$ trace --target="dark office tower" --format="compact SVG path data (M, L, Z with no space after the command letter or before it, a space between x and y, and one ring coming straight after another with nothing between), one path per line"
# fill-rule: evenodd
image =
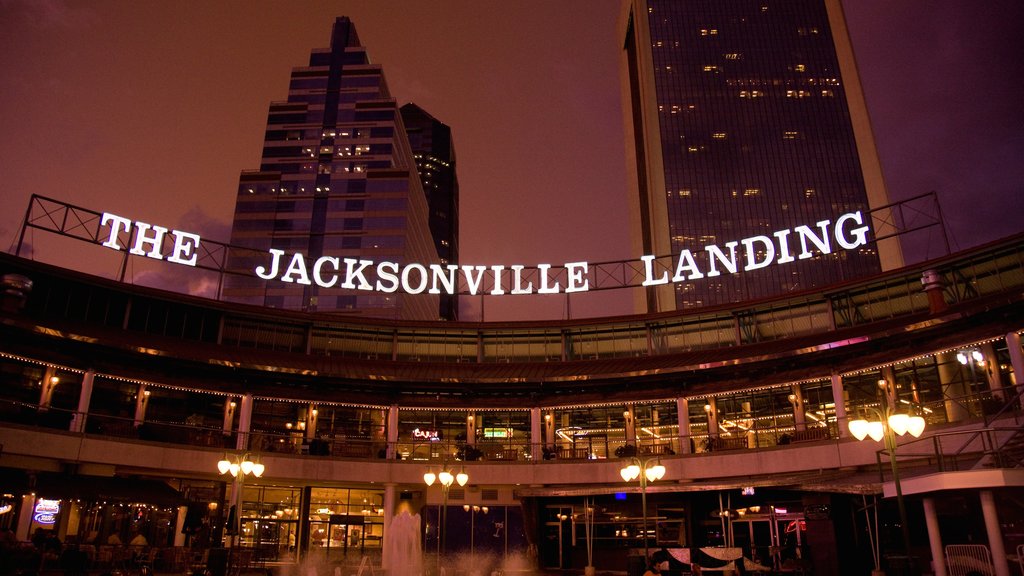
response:
M678 255L685 249L697 255L713 244L725 250L728 243L806 225L817 230L816 223L861 210L874 239L890 233L883 212L868 212L889 204L839 0L623 0L623 88L635 224L635 251L660 256ZM897 241L892 239L792 262L732 273L651 287L638 307L654 310L708 306L806 290L903 266Z
M260 170L241 174L230 244L257 250L250 254L235 252L229 259L229 268L249 275L228 278L223 291L226 300L291 309L407 319L438 319L438 295L393 293L339 288L347 280L347 259L375 262L363 273L369 285L375 285L376 262L435 264L439 261L428 227L428 207L398 108L387 87L381 66L371 64L350 19L341 17L333 25L330 48L313 50L307 67L293 69L287 101L271 103ZM270 249L284 250L281 267L287 266L293 253L300 253L308 271L308 284L299 273L288 276L292 281L266 280L251 275L258 266L268 266ZM314 281L314 264L322 257L332 258L321 275L327 288ZM363 282L355 281L349 284L357 288Z
M456 168L456 157L450 127L439 121L418 106L410 103L402 106L400 110L429 208L429 227L441 264L459 264L459 191ZM441 295L440 318L458 320L457 296Z

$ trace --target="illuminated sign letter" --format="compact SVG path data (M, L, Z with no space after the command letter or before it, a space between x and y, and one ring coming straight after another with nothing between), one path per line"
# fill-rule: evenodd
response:
M333 286L337 283L338 279L337 271L339 270L340 262L338 258L327 256L322 256L315 261L313 272L313 277L316 284L321 287L325 288L329 288ZM324 280L322 274L322 269L324 265L328 263L332 265L333 271L329 280Z
M771 239L765 236L759 235L743 239L744 250L746 255L746 264L743 270L746 271L763 268L771 264L774 259L775 253L775 248ZM763 261L757 262L757 250L754 246L755 242L760 243L764 248L765 255Z
M533 287L532 282L528 282L526 288L522 288L522 272L525 266L519 265L513 265L511 268L513 272L514 281L514 285L511 291L512 294L529 294L533 292Z
M664 272L660 278L656 279L653 278L653 263L656 258L654 255L645 255L640 258L644 262L645 268L645 279L642 284L642 286L649 286L661 284L665 284L669 282L667 270Z
M419 294L426 288L428 281L427 271L421 264L413 263L403 268L401 276L401 282L404 291L409 294ZM420 280L419 285L413 286L410 282L410 272L414 270L419 271Z
M566 263L567 282L566 293L581 291L587 291L589 288L589 280L583 278L588 271L588 266L587 262L575 262L571 263Z
M385 261L380 263L377 267L378 280L376 284L376 290L387 293L392 293L397 291L399 286L398 269L398 263L390 262ZM381 282L386 280L388 284Z
M538 290L538 294L551 294L559 292L560 286L556 281L553 287L548 287L548 273L551 266L550 264L538 264L537 266L541 279L541 284Z
M298 284L309 285L311 284L307 271L303 253L296 252L292 258L287 269L280 279L284 282L297 282ZM293 275L297 277L294 280L292 277Z
M726 244L731 254L727 257L717 245L710 245L705 247L709 254L709 268L708 277L714 277L721 274L716 265L716 261L721 263L727 269L729 273L733 274L737 273L736 248L739 242L733 241Z
M674 282L681 282L687 280L701 279L705 276L699 269L690 250L683 249L680 254L676 270L672 280ZM686 275L686 271L690 272L689 276Z
M854 249L867 243L867 238L868 226L861 226L850 231L855 237L855 241L850 241L844 233L846 222L851 220L859 225L863 224L861 212L857 212L845 214L836 221L835 227L835 237L838 244L845 249Z
M129 251L130 253L142 256L147 256L154 259L163 259L161 251L163 239L168 229L158 226L150 226L149 224L136 220L135 225L136 230L134 246ZM151 227L154 232L153 237L148 237L146 233ZM151 247L148 253L144 250L143 246L148 244Z
M431 288L428 292L430 294L441 294L442 292L438 287L439 282L443 286L445 294L455 294L457 286L456 275L458 271L458 266L453 264L447 266L447 275L441 266L436 264L431 264L430 269L432 274L433 280Z
M358 260L351 258L345 258L344 261L346 264L346 280L339 286L342 288L357 288L361 290L371 290L373 288L363 275L363 271L374 262L367 260ZM358 288L353 282L354 278L358 279L359 283ZM356 264L360 264L358 268L354 268Z
M196 266L197 256L196 250L199 246L201 240L199 235L176 230L172 230L172 234L175 238L174 247L171 255L166 259L170 262L192 266Z
M124 232L129 232L131 225L131 220L108 213L103 213L101 221L101 225L106 225L111 222L110 234L107 241L102 243L102 245L116 250L122 249L118 242L119 231L123 229Z
M798 259L806 259L810 258L814 255L809 251L807 241L809 240L824 254L831 253L831 248L827 228L830 223L829 219L815 223L821 229L821 236L816 236L812 230L806 225L797 226L794 230L800 237L801 249Z
M280 266L280 259L284 252L283 250L275 249L269 249L272 259L271 270L268 273L264 266L259 266L254 270L259 278L266 280L272 280L278 275Z
M471 295L476 295L481 285L486 267L478 265L476 266L463 265L462 270L464 275ZM474 278L473 272L477 272Z

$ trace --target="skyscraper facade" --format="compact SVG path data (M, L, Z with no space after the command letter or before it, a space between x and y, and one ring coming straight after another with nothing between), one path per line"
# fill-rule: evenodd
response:
M439 261L428 223L428 206L396 102L389 92L381 66L370 63L352 22L343 16L334 22L330 48L312 50L308 66L292 70L287 101L270 104L260 170L241 173L230 244L252 249L229 256L229 269L240 273L225 280L223 298L227 300L297 310L352 313L367 316L407 319L438 319L439 309L438 295L393 293L343 288L348 259L359 261L432 264ZM268 250L284 250L281 267L289 264L296 253L309 272L320 257L330 256L341 280L327 287L296 273L287 277L293 281L265 280L251 274L258 266L268 266ZM363 274L370 285L376 281L372 265Z
M664 257L750 238L834 218L860 210L878 238L885 219L868 211L889 204L839 0L623 0L623 91L632 195L635 251ZM896 240L892 239L751 271L665 284L649 288L637 307L651 311L716 305L801 291L902 266L902 260Z
M456 157L451 128L438 120L417 105L411 103L402 106L400 110L429 208L429 226L441 264L459 264L459 189L456 167ZM451 320L458 319L458 295L440 295L440 318Z

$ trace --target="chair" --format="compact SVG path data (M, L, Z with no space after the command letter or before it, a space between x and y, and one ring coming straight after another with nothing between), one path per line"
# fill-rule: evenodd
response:
M945 550L946 562L949 576L965 576L969 574L978 573L985 576L993 576L995 571L990 552L986 545L946 545Z

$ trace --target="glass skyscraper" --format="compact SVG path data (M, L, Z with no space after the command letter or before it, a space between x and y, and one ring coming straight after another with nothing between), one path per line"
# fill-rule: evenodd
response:
M363 260L429 264L440 262L430 231L428 205L396 101L389 92L381 66L370 63L352 22L343 16L334 22L330 48L313 50L308 66L292 70L287 101L271 103L260 170L241 173L230 244L250 248L252 252L235 251L228 259L228 268L239 273L226 279L222 295L225 300L306 311L343 312L375 317L430 320L439 318L438 295L370 292L275 280L266 281L251 274L254 269L268 264L270 249L283 250L286 254L301 253L308 268L321 256ZM365 274L369 284L376 282L371 265ZM340 265L340 275L345 275L345 264Z
M441 264L459 264L459 188L456 167L456 157L451 128L438 120L417 105L411 103L402 106L400 110L423 187L427 197L429 210L429 226ZM440 295L441 319L458 320L458 295Z
M622 20L624 92L634 214L636 251L659 256L677 255L686 248L695 254L707 245L718 245L836 218L845 213L861 211L876 237L884 227L884 211L869 216L869 210L889 204L839 0L625 0ZM650 287L639 307L652 311L717 305L806 290L876 273L903 265L898 246L894 239L750 271Z

